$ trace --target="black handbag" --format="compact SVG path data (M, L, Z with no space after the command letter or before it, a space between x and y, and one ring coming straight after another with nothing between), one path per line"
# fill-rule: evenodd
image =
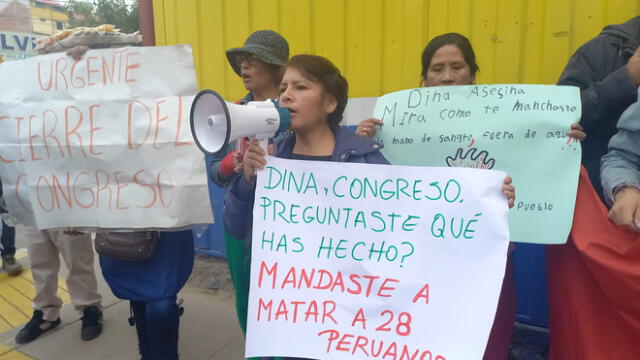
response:
M155 251L156 245L159 238L159 231L137 231L133 232L97 232L94 245L97 253L103 256L126 261L143 261L152 257Z

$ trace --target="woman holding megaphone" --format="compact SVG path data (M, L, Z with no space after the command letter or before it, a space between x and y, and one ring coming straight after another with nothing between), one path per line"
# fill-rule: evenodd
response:
M291 134L277 143L275 156L300 160L314 160L387 164L388 162L380 152L381 145L374 141L356 136L339 126L347 101L348 86L346 80L329 60L319 56L309 55L299 55L294 57L287 63L280 87L280 106L288 108L291 114ZM264 157L266 153L256 142L252 142L244 157L245 164L243 168L244 178L247 182L251 182L256 170L263 167L266 163Z
M291 111L291 132L275 142L273 155L281 158L311 161L324 161L389 164L380 151L383 146L367 137L362 137L352 133L339 125L348 99L348 83L335 65L325 58L313 55L298 55L291 58L285 66L285 71L280 87L279 105ZM243 158L242 175L233 180L226 202L224 217L225 228L236 238L244 238L251 235L252 211L255 194L255 177L257 170L266 167L266 152L256 140L250 144ZM511 179L506 177L503 191L508 199L511 208L515 198L515 189L511 184Z
M343 128L339 124L348 99L348 83L335 65L323 57L312 55L298 55L291 58L285 66L285 71L280 87L279 105L288 108L291 113L291 132L274 142L274 156L282 158L315 161L328 161L388 164L384 156L380 153L381 145L371 139L360 137ZM234 179L225 202L224 221L225 227L232 236L239 239L251 237L252 212L255 190L255 173L266 165L266 152L257 141L252 141L246 151L243 160L242 175Z
M389 164L380 151L382 145L370 139L358 136L339 126L348 98L348 83L335 65L325 58L313 55L298 55L291 58L285 66L285 71L280 87L279 105L289 109L291 116L290 132L275 141L273 156L289 159ZM266 151L262 149L258 141L252 141L244 155L242 166L242 175L235 178L230 186L225 205L224 218L225 227L233 237L241 239L251 235L252 210L255 191L254 177L257 171L266 165Z

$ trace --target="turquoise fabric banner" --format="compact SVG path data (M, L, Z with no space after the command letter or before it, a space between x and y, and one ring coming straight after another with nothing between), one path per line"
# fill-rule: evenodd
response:
M581 116L580 90L575 87L547 85L507 85L503 84L417 88L400 91L384 95L378 99L372 116L385 122L375 137L384 145L383 153L393 165L468 167L504 170L511 176L516 187L516 202L509 215L511 241L528 243L559 244L566 242L571 227L581 158L580 143L566 135L572 123L578 122Z

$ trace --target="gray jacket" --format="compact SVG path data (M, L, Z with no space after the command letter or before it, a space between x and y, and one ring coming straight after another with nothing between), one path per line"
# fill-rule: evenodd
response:
M605 201L609 204L613 204L613 193L616 188L621 185L628 185L635 186L640 188L640 101L633 104L623 113L618 122L618 133L612 137L609 143L609 152L602 158L601 175L601 180L605 196Z

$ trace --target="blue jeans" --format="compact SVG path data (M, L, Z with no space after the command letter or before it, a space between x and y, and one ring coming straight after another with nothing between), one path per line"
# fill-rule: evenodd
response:
M14 255L16 251L15 244L15 228L7 225L2 220L1 250L1 256Z
M135 322L138 337L139 349L142 360L173 360L178 359L178 340L180 309L176 303L176 295L160 300L143 302L139 301L130 301Z

